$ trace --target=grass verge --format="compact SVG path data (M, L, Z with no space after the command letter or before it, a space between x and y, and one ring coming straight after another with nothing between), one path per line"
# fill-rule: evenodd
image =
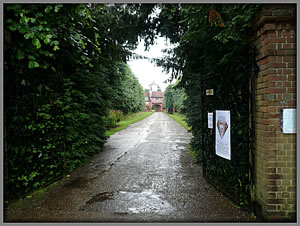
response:
M179 123L181 125L186 129L189 130L192 128L188 126L185 120L186 119L184 115L180 113L176 112L172 113L174 114L168 114L167 112L168 116L169 116Z
M140 112L136 113L131 113L125 116L124 120L122 120L116 124L119 126L115 128L110 130L106 131L106 136L110 136L119 131L128 127L128 125L132 124L145 118L151 115L154 112Z

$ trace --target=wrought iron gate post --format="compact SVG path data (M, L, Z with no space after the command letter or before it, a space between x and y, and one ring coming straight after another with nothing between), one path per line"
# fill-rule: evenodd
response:
M203 175L205 178L206 174L206 162L205 153L204 146L205 148L204 141L204 129L202 124L201 128L201 138L202 154L202 165ZM200 86L201 100L201 120L203 124L204 121L204 106L203 108L204 100L204 94L203 83L203 79L202 77Z

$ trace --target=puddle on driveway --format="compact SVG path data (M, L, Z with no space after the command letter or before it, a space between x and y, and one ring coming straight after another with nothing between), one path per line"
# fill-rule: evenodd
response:
M188 149L186 144L182 143L175 143L171 145L171 149L174 151L178 151Z
M106 192L95 195L91 199L87 201L85 205L79 209L83 211L100 212L108 212L116 214L145 213L152 213L165 214L174 211L174 207L165 200L161 199L161 197L150 190L145 190L139 193L137 192L127 192L123 191L115 192Z
M101 193L94 196L88 201L85 203L89 205L95 203L95 202L99 202L113 198L114 194L115 193L107 192L103 192L105 193Z

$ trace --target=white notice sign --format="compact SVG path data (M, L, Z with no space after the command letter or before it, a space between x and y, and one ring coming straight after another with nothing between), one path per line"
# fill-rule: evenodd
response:
M282 123L283 123L282 127L283 133L296 133L296 109L283 109L283 116Z
M214 90L212 89L207 89L206 91L206 95L214 95Z
M216 133L216 141L215 145L216 151L216 155L217 155L226 159L231 160L231 138L230 133L231 135L230 128L230 111L224 111L216 110L216 124L215 129L216 127L215 135Z
M213 113L208 113L208 128L211 128L212 130L213 126Z

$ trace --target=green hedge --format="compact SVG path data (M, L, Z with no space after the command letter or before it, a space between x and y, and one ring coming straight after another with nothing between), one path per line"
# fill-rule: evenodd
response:
M107 118L111 110L123 110L118 103L121 98L124 109L128 105L127 112L138 111L144 108L144 98L143 91L137 80L126 65L126 60L131 54L130 50L134 49L137 45L139 36L148 35L147 19L152 10L153 6L128 5L126 8L121 5L109 6L105 4L4 4L4 56L4 173L4 197L6 201L21 197L37 188L45 185L70 172L88 160L92 155L101 151L106 140Z

